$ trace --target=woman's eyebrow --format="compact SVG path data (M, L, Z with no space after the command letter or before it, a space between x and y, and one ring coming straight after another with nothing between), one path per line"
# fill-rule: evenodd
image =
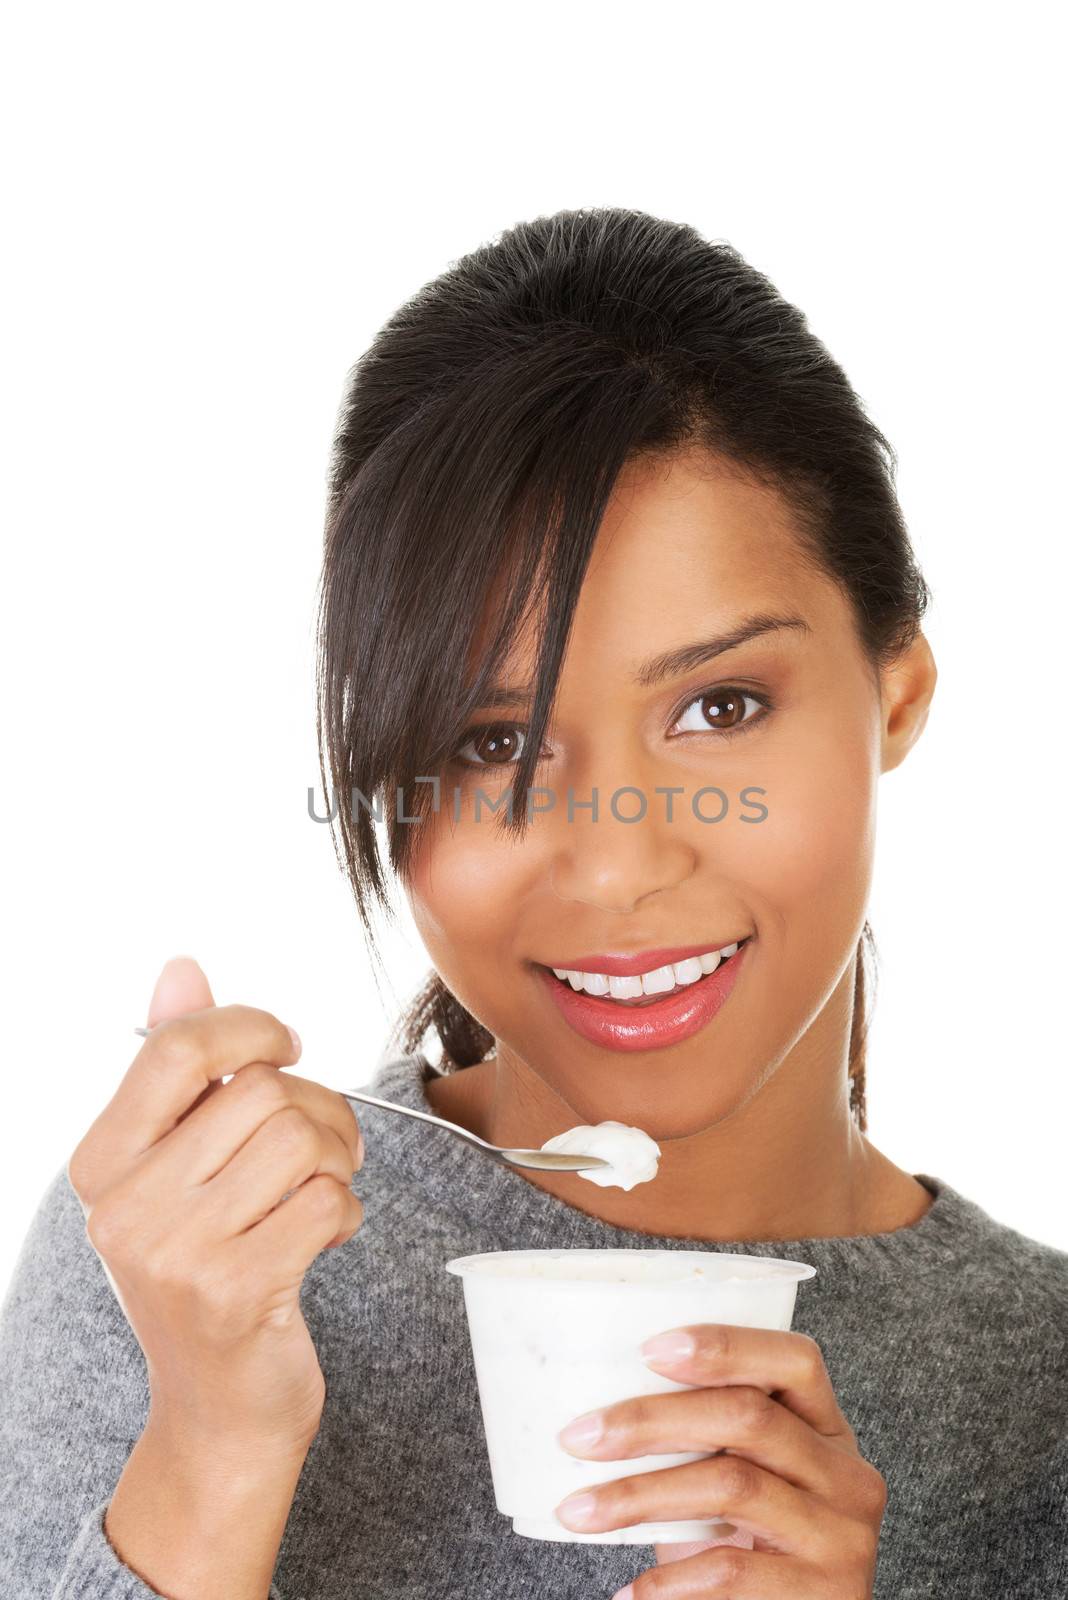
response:
M813 631L809 623L799 615L758 614L744 619L728 633L692 642L652 657L642 664L633 675L633 682L642 687L650 687L681 674L754 638L778 630L795 629L809 636ZM480 698L479 705L482 710L504 707L531 700L533 693L531 685L499 685L491 685Z
M650 658L634 673L634 680L639 686L649 687L686 672L705 661L710 660L756 637L777 630L796 629L807 635L813 631L808 622L799 615L758 614L744 619L734 628L725 634L692 642Z

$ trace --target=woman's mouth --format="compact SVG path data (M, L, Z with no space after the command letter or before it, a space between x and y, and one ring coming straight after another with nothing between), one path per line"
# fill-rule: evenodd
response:
M553 1002L568 1025L591 1042L624 1051L658 1048L687 1039L711 1021L734 987L753 936L637 974L623 977L602 972L537 966Z

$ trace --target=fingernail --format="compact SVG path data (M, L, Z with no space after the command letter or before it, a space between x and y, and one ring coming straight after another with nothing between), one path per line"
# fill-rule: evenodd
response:
M298 1056L302 1050L302 1044L299 1036L295 1029L287 1025L292 1042L293 1048Z
M614 1595L610 1597L610 1600L634 1600L634 1596L635 1592L633 1584L628 1584L625 1588L618 1591Z
M602 1438L604 1431L602 1415L598 1410L581 1415L569 1423L558 1433L558 1439L564 1446L582 1449L594 1445Z
M682 1330L676 1330L655 1336L645 1341L640 1347L641 1354L646 1358L661 1363L668 1363L687 1359L695 1355L696 1343L692 1335Z
M572 1522L583 1523L589 1520L596 1506L596 1498L592 1493L581 1492L569 1496L556 1507L555 1515L561 1520Z

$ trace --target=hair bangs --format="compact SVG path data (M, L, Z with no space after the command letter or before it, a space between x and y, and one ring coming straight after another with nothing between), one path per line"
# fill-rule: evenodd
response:
M582 583L614 483L629 458L683 441L690 419L654 375L608 344L595 360L574 329L560 330L461 369L455 382L419 403L382 438L334 495L328 523L319 615L318 712L320 767L338 857L353 883L362 915L372 898L384 905L387 887L374 819L384 816L390 866L404 875L416 842L413 834L443 802L441 779L485 693L499 680L522 627L532 628L537 654L525 747L516 763L510 803L496 823L518 836L528 822L527 801Z

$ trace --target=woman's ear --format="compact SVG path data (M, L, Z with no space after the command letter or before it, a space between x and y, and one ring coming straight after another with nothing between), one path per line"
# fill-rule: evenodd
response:
M882 756L881 771L886 772L898 766L918 739L926 723L937 679L937 668L927 637L920 631L906 651L881 672L882 698Z

